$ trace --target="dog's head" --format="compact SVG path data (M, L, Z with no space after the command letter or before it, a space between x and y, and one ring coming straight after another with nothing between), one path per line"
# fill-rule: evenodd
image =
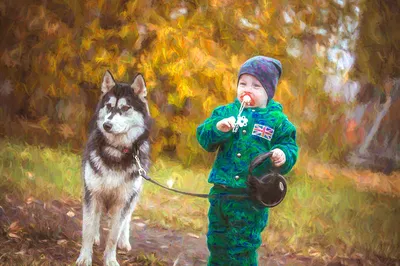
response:
M131 85L129 84L116 82L110 72L106 70L101 87L102 95L98 108L97 125L103 134L109 139L117 137L127 138L133 140L143 133L147 127L146 122L149 115L149 111L148 104L146 99L147 91L144 79L142 75L138 74Z

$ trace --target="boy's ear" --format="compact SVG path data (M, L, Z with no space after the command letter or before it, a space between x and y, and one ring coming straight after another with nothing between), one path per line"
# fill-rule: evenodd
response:
M135 78L131 86L131 87L134 91L139 97L141 99L144 101L145 101L145 97L147 96L147 90L143 76L140 74L138 74Z
M103 77L103 80L101 88L102 94L103 95L110 91L116 84L114 79L110 71L108 70L107 70Z

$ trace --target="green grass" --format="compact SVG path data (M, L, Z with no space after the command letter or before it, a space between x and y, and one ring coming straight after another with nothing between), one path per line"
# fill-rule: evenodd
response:
M298 252L306 255L315 250L329 251L341 256L349 256L356 252L400 259L400 202L399 198L373 192L357 191L353 182L340 176L335 177L334 181L319 180L311 178L299 163L297 168L289 177L289 188L287 197L283 203L270 211L269 225L263 232L264 243L271 252ZM27 197L32 195L43 200L65 197L79 199L81 195L80 156L70 152L67 148L53 149L22 144L3 139L0 143L0 180ZM135 214L144 218L154 225L197 233L206 233L207 215L208 204L207 200L180 195L166 191L150 183L145 183L142 197ZM181 164L165 158L157 158L153 164L150 173L153 178L165 184L169 179L174 181L174 187L190 191L207 193L210 187L207 181L209 169L198 167L183 168Z

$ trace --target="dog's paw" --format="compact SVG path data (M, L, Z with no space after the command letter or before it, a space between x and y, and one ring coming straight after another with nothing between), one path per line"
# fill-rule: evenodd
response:
M92 264L92 258L90 254L82 253L81 253L76 262L76 265L79 266L91 266Z
M104 260L104 265L107 266L120 266L118 262L115 257L105 257Z
M131 246L129 242L129 240L123 240L121 237L120 240L118 242L118 248L124 250L129 251L131 250Z

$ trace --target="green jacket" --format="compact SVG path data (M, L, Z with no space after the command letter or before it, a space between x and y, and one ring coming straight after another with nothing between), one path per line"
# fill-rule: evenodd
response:
M242 113L248 120L247 126L240 128L235 134L231 131L227 132L221 132L216 127L217 122L225 118L233 116L236 118L240 107L240 103L237 99L232 103L218 107L213 112L211 116L198 126L196 134L197 138L201 146L207 151L212 152L218 149L218 153L212 169L209 176L208 182L223 185L234 188L243 188L247 187L246 183L248 172L248 168L252 160L258 155L269 151L276 148L282 149L286 156L286 163L280 167L280 174L286 174L291 170L297 160L298 154L298 147L296 143L296 128L282 111L282 105L274 100L270 100L266 108L245 108ZM256 175L270 170L272 166L270 160L265 160L267 161L254 170Z

